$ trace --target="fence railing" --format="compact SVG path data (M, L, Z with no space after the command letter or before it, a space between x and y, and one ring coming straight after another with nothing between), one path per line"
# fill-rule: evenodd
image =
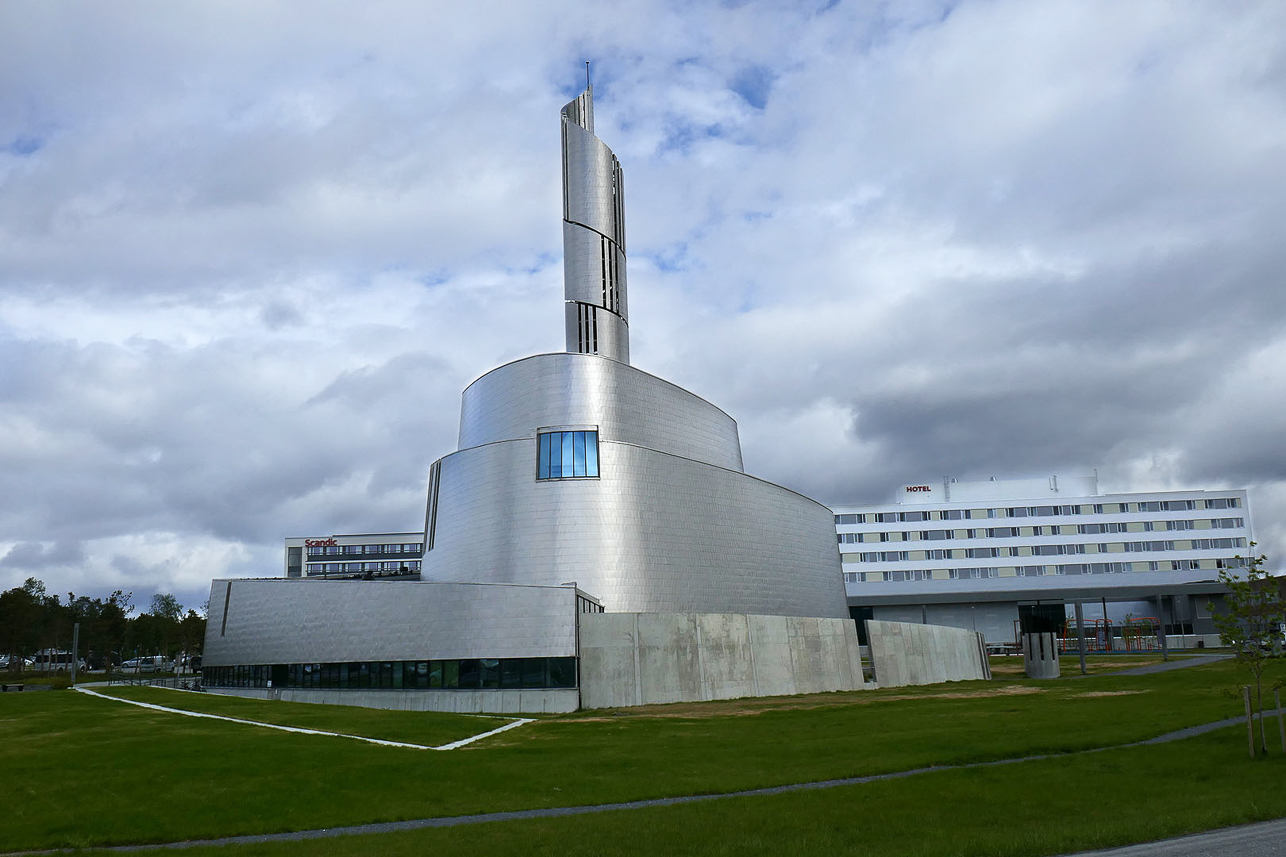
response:
M171 676L159 677L120 673L116 673L108 675L108 684L140 686L162 687L186 690L200 690L200 676L196 675L186 676Z

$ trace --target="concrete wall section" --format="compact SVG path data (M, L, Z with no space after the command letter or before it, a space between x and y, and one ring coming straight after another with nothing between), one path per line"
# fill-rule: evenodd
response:
M991 679L983 635L979 632L942 626L867 620L870 657L878 686L886 687L932 684L940 682Z
M860 689L864 686L856 630L851 620L738 614L657 613L605 613L581 615L581 687L583 708L622 707L649 704Z
M567 713L577 710L580 695L576 689L476 690L421 690L407 691L385 690L325 690L291 689L213 688L210 693L259 699L275 699L292 702L344 705L393 710L501 714L546 713Z

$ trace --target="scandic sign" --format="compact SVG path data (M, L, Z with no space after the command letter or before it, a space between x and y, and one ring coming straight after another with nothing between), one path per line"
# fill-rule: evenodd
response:
M905 491L909 493L929 492L932 490L930 485L916 485L914 486L906 486Z
M328 538L326 539L305 539L304 543L306 547L323 546L334 546L338 544L335 538Z

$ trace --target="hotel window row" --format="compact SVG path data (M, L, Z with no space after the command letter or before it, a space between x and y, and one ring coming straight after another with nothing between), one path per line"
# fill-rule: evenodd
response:
M419 573L421 569L421 560L416 560L406 561L323 563L311 563L306 566L306 571L309 576L314 576L326 574L362 574L383 575Z
M1162 521L1118 522L1072 525L1040 525L1024 527L996 527L975 529L844 533L837 534L838 544L848 544L899 541L937 541L969 538L1012 538L1054 535L1091 535L1120 533L1209 529L1239 529L1244 527L1244 518L1230 518Z
M422 555L424 547L422 543L412 543L408 544L367 544L345 545L315 545L306 547L308 557L323 556L343 556L376 554L381 555Z
M1245 560L1237 558L1204 559L1188 559L1167 561L1095 563L1001 567L971 567L948 569L906 569L872 572L844 572L845 583L922 581L1008 577L1130 573L1136 571L1173 571L1206 569L1207 570L1245 568Z
M835 515L835 524L842 525L873 523L889 523L1012 517L1048 517L1089 514L1121 514L1142 512L1181 511L1208 509L1232 509L1241 507L1240 497L1206 499L1094 504L935 510L845 514Z
M555 658L463 659L438 660L250 665L205 668L202 672L203 684L208 687L259 687L315 689L413 689L448 690L572 688L577 686L576 658L572 657Z
M889 562L928 559L990 558L1028 556L1051 556L1081 554L1089 552L1106 553L1129 552L1157 552L1181 550L1227 550L1247 547L1247 540L1243 538L1205 539L1125 542L1117 543L1101 543L1091 546L1080 544L1030 545L1010 547L955 548L926 551L883 551L841 555L844 562ZM1087 551L1088 546L1097 549Z

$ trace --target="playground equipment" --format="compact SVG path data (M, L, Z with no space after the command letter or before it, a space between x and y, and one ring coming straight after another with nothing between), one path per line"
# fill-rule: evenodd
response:
M1116 623L1109 619L1098 619L1085 623L1086 652L1119 653L1160 651L1160 620L1155 617L1137 617L1127 616L1123 623ZM1078 640L1075 622L1064 622L1059 638L1060 649L1064 652L1074 652L1078 650Z

